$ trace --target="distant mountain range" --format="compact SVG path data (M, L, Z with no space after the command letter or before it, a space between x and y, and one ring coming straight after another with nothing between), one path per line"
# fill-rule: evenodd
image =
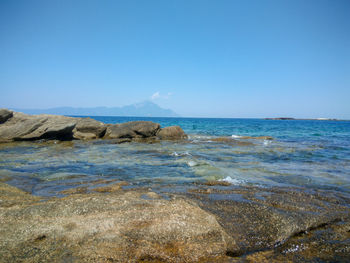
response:
M121 107L97 107L85 108L65 107L61 107L46 109L13 109L13 110L29 114L47 114L62 115L85 116L126 116L149 117L178 117L179 115L173 111L169 109L165 109L150 101L146 101L134 104Z

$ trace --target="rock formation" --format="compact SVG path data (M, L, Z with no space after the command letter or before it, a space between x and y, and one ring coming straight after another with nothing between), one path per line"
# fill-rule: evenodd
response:
M159 130L157 134L157 137L161 139L174 140L183 139L187 138L187 136L181 128L182 127L176 126L172 126L170 127L166 127L162 129Z
M133 140L149 138L162 139L183 139L187 137L181 128L177 126L161 129L158 123L147 121L136 121L118 124L105 124L90 118L77 118L53 115L29 115L11 111L4 109L0 109L0 142L4 142L30 140L53 139L60 140L70 140L74 139L83 140L88 140L101 138L106 139Z
M145 200L142 195L149 194L152 198L157 195L135 191L104 194L74 195L63 198L41 202L36 198L17 189L0 183L1 199L5 200L0 203L0 261L9 262L134 262L142 261L171 262L197 262L203 258L208 258L225 254L229 237L221 227L213 215L204 211L195 204L181 198L170 200L159 199ZM24 204L21 199L27 200Z
M106 135L105 133L105 138L111 139L130 138L143 138L154 137L159 129L160 129L160 125L159 124L148 121L132 121L134 122L120 123L122 124L109 125L107 128Z

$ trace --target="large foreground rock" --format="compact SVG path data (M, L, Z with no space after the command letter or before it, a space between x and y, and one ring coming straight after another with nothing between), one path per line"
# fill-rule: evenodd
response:
M1 184L0 189L1 197L0 210L0 253L2 262L132 262L139 261L174 262L195 262L225 254L229 238L218 223L215 217L201 209L195 204L183 199L165 200L161 199L147 200L139 197L143 194L155 198L155 194L136 192L119 192L107 194L72 195L65 198L40 202L28 195L15 188ZM31 201L22 202L13 196L19 196Z
M111 139L128 138L145 138L154 137L157 133L161 126L157 123L152 122L148 121L134 121L132 122L123 123L119 124L111 125L108 126L106 131L105 138Z

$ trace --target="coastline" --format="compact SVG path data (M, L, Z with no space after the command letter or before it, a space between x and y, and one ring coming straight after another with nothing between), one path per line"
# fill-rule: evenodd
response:
M220 135L190 134L185 139L183 129L171 128L179 137L170 137L166 127L164 137L159 134L160 125L153 122L136 129L134 124L108 124L88 119L89 131L81 122L78 127L85 136L80 139L75 138L77 123L69 124L81 118L63 117L63 128L55 130L61 136L61 130L68 131L72 136L57 137L57 133L49 133L50 138L42 127L48 123L56 124L62 117L29 117L21 115L23 121L43 121L35 130L23 135L23 140L17 136L15 140L0 144L0 211L1 227L0 250L1 260L7 262L13 261L34 262L42 261L105 262L246 262L313 261L317 260L347 262L349 258L350 238L350 196L345 179L336 181L330 176L301 177L298 173L303 171L309 176L310 169L324 171L339 166L347 152L346 145L323 144L322 134L309 134L310 142L305 141L304 133L299 134L301 141L283 140L271 133L263 133L260 127L265 121L242 123L240 127L257 127L255 134L233 133L230 122L226 123L228 134ZM208 127L208 121L184 124L185 132L203 125L205 131L212 129L219 130L222 119ZM281 173L287 166L294 162L286 173ZM264 131L272 130L277 126L268 126ZM330 153L337 154L337 158L329 158ZM107 135L116 134L116 138L104 137ZM235 171L226 177L226 171ZM111 131L97 129L102 126ZM315 144L321 135L320 145ZM340 139L347 139L340 133ZM240 177L234 177L236 171ZM68 122L69 129L64 128Z

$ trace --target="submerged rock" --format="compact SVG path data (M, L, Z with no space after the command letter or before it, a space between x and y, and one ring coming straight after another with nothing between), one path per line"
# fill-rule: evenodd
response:
M187 136L181 128L182 127L176 126L169 126L171 127L166 127L159 130L157 134L157 137L161 139L171 140L186 139L187 137Z
M197 262L203 259L225 254L229 238L218 223L214 216L200 208L195 204L183 199L164 200L160 199L146 200L139 197L143 194L150 194L141 192L131 191L129 192L118 192L107 194L72 195L61 199L55 199L43 202L22 203L18 202L16 206L8 207L0 206L0 250L1 260L5 262L102 262L125 262L146 261L169 262ZM6 186L1 193L1 199L7 199Z
M254 145L253 143L246 141L244 141L233 139L230 137L219 137L211 139L211 141L216 142L224 143L228 144L232 146L250 146Z
M243 139L249 139L264 140L273 140L274 138L270 136L254 136L256 137L252 136L242 136L238 138Z

